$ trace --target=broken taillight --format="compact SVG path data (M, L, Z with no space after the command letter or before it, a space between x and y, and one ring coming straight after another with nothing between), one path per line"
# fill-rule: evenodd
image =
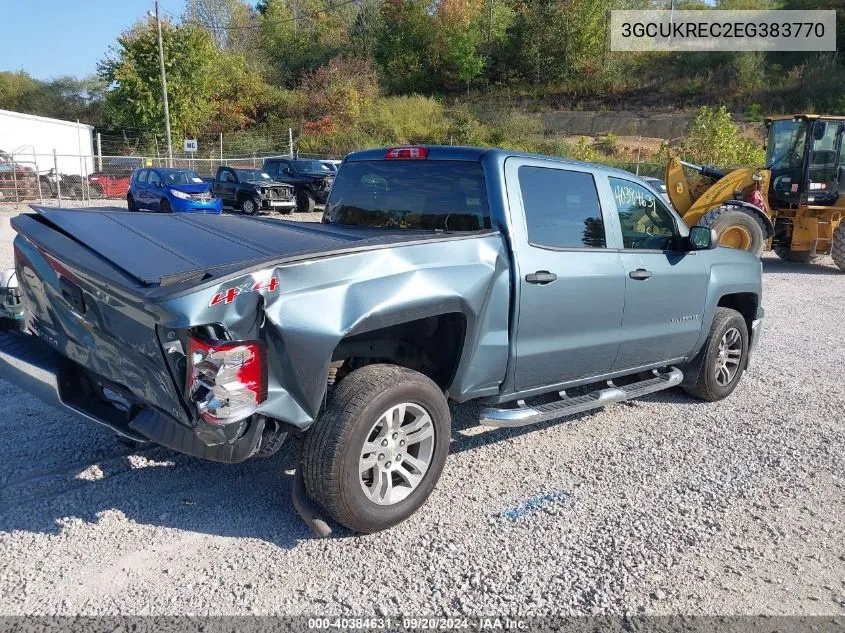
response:
M206 340L193 337L189 338L187 396L195 406L198 414L208 423L218 425L240 421L254 413L267 396L267 380L264 342L259 341L239 342Z

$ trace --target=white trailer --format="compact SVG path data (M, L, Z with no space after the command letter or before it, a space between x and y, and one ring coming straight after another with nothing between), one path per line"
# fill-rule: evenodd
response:
M57 167L60 174L86 176L94 171L93 126L79 123L4 110L0 110L0 151L5 152L16 162L31 168L37 163L38 172L42 174L55 167L53 156L55 151Z

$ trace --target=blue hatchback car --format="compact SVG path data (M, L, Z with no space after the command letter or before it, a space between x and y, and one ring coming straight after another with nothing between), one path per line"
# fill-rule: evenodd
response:
M184 212L222 214L222 201L211 193L212 183L205 181L192 171L181 169L157 168L144 168L135 170L131 177L127 198L127 206L130 211L137 211L143 209L168 213L173 212Z

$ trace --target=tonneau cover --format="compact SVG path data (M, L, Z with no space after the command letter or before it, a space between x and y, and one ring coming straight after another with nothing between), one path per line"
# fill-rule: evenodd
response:
M131 212L117 208L93 209L63 209L33 205L33 209L44 219L146 285L159 284L163 278L180 276L194 271L271 258L283 258L305 253L320 253L352 247L361 242L389 242L423 238L437 235L432 232L378 229L309 223L282 222L272 219L200 214L170 214Z

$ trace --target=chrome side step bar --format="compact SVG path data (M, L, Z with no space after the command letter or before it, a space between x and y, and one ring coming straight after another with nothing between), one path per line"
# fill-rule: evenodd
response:
M492 427L519 427L587 411L659 391L678 385L683 381L683 373L678 368L672 367L667 372L661 373L656 370L652 371L654 377L623 386L615 386L612 381L607 381L607 387L576 397L568 397L564 391L559 392L561 399L556 401L531 407L519 400L516 407L490 408L483 411L480 418L480 424Z

